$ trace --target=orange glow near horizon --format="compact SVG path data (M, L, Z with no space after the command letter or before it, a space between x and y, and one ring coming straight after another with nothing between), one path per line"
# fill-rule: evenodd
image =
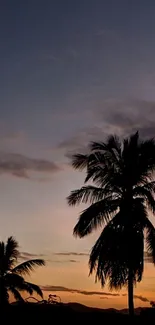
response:
M62 291L54 291L54 289L48 291L44 291L44 298L47 299L49 294L55 294L60 296L62 302L66 303L71 302L75 302L83 304L91 307L106 308L113 308L120 309L127 308L127 292L125 288L117 292L115 291L109 291L107 285L105 288L101 288L99 283L94 283L94 276L88 277L88 267L86 261L79 263L74 263L70 267L66 265L66 267L62 266L63 265L53 267L52 265L48 265L44 268L40 268L31 278L35 283L43 285L63 287ZM147 307L151 305L148 301L155 300L155 269L153 265L147 262L145 266L144 276L142 282L137 285L134 291L135 299L134 298L135 307ZM88 292L88 294L81 294L80 291L84 291ZM102 295L103 292L110 293L110 295ZM95 292L99 294L91 294L89 295L89 292ZM112 296L112 294L118 294L118 296ZM79 293L73 291L75 290L79 290ZM68 292L64 291L67 287Z

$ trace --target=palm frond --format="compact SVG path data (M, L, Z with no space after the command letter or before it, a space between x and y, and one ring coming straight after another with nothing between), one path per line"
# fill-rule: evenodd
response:
M141 141L140 145L139 146L139 167L138 172L141 177L143 182L142 183L146 184L153 179L153 174L155 167L155 140L153 139L148 139L150 140ZM144 182L143 180L144 178Z
M151 186L151 183L153 183L155 182L151 182L149 183L148 182L148 186L144 186L146 185L136 187L133 191L133 195L135 196L144 198L144 201L149 209L154 213L155 211L155 204L154 195L153 191L149 189L149 184L150 184L150 187L155 185L152 184Z
M96 185L100 187L111 186L111 188L119 189L120 192L123 184L122 172L120 172L120 167L118 167L118 164L114 161L113 157L109 156L108 153L104 154L103 154L99 151L90 154L88 160L86 177L84 182L86 183L89 181L93 181Z
M72 164L73 168L77 169L81 171L87 167L88 159L87 161L88 157L89 156L82 154L76 154L72 156Z
M5 245L3 241L1 241L0 244L0 260L4 258L5 254Z
M37 293L42 299L43 297L43 293L41 289L38 285L28 282L25 282L25 283L28 289L29 288L30 289L32 293L30 294L33 294L33 292Z
M150 181L152 180L153 173L152 175L152 173L155 167L155 156L153 152L155 151L155 146L152 141L141 141L139 137L138 133L132 135L128 138L124 140L124 143L122 153L122 158L124 162L124 168L125 166L123 173L126 180L125 184L127 185L128 181L133 186L137 185L146 184ZM152 149L152 154L151 152Z
M90 256L89 262L90 274L95 270L95 279L100 281L103 287L107 279L109 279L109 284L110 288L114 287L117 289L124 285L127 281L127 263L125 260L124 250L122 248L121 243L122 245L123 233L122 228L116 225L112 220L104 229L92 249ZM120 219L120 214L116 215L116 219Z
M106 280L109 280L109 285L110 289L114 288L119 289L128 283L128 274L129 264L133 263L132 264L132 268L135 281L140 281L142 276L143 270L143 248L144 242L143 233L143 229L137 226L139 228L133 228L129 231L127 226L123 225L122 221L122 217L120 213L118 213L109 224L105 227L100 236L93 247L91 252L89 261L90 275L95 270L96 277L96 281L99 280L103 286Z
M91 204L97 201L101 200L106 196L109 194L107 189L105 189L93 186L85 186L80 189L72 191L70 195L69 195L67 199L68 203L70 206L74 206L80 204L82 201L82 203L86 203L89 201ZM110 190L109 192L111 192Z
M10 273L7 273L4 278L3 281L4 279L4 284L5 288L7 291L11 291L14 296L16 300L21 301L23 301L23 299L20 294L19 291L24 291L25 289L24 283L24 279L19 275Z
M19 288L23 285L24 281L24 279L21 275L14 273L10 273L10 272L6 274L4 278L5 280L6 286L9 287L14 287Z
M34 270L35 267L39 266L43 266L45 265L45 261L42 259L32 259L34 260L29 260L22 263L17 266L13 269L12 270L13 273L18 274L24 274L22 275L30 274L30 272Z
M76 236L83 237L90 233L95 229L105 224L112 218L113 214L117 211L119 204L119 199L106 198L93 204L81 213L79 220L74 229L73 234Z
M155 191L155 181L152 181L148 182L147 180L147 183L143 185L144 188L152 193L154 193Z
M93 142L89 145L88 150L89 154L85 155L77 155L73 156L73 168L81 170L85 169L86 173L84 183L91 182L91 185L85 186L78 190L72 191L68 199L69 205L75 205L81 203L90 203L89 207L81 213L78 221L74 229L74 235L81 237L90 234L93 230L101 226L105 227L91 251L89 263L90 273L95 272L97 281L98 279L103 286L108 279L110 288L120 288L128 283L128 279L129 269L132 268L133 278L134 283L141 281L144 267L144 230L147 230L146 239L148 252L152 257L155 264L155 229L147 218L149 209L155 214L155 202L154 198L155 190L155 183L153 173L155 169L155 140L151 139L146 141L141 140L137 132L126 138L122 142L115 136L111 136L104 142Z
M91 151L102 151L104 152L108 150L115 149L119 155L120 157L121 153L121 145L122 147L120 140L118 136L114 135L110 135L107 139L107 141L105 142L92 142L90 143L90 147Z
M143 163L143 167L145 166L146 168L152 172L154 171L155 163L155 139L153 138L146 140L141 142L140 148L141 158L141 162Z
M5 255L5 246L4 242L0 242L0 274L3 275L6 271L7 269Z
M129 146L130 150L137 150L137 148L139 144L140 141L139 136L139 131L136 131L136 132L130 135L129 140Z
M8 270L10 270L16 262L18 258L20 255L20 253L18 249L19 246L17 241L16 241L14 237L13 238L12 236L8 238L5 248L5 256Z
M5 279L1 277L0 280L0 306L4 306L9 303L9 298L8 289L4 280Z
M8 289L12 291L12 288L14 288L19 291L26 291L31 295L32 295L34 291L39 295L42 297L42 292L40 288L36 285L32 283L25 281L23 277L21 275L14 273L8 273L5 277L5 282Z
M105 162L107 161L111 162L111 164L115 165L115 169L116 167L118 171L121 171L122 166L121 159L121 143L118 137L114 135L115 136L111 135L112 136L109 136L106 142L92 142L90 145L91 152L92 150L96 154L100 152L103 157L104 155Z
M150 257L152 257L152 260L155 265L155 228L151 222L150 223L149 219L146 219L146 232L147 230L146 237L147 251Z
M145 225L145 224L147 216L147 208L144 203L145 203L145 199L140 197L137 197L132 200L132 205L131 210L132 218L130 214L128 215L129 219L129 221L127 217L127 212L126 214L126 218L124 218L124 223L125 221L128 225L128 221L132 227L137 227L141 226L144 231ZM125 207L124 205L124 210L121 212L125 214ZM124 203L125 205L125 202Z
M16 301L23 302L24 302L24 300L20 293L16 288L12 287L9 288L11 289L9 289L13 295Z
M129 136L128 138L124 138L123 143L122 157L124 161L130 164L132 163L132 158L134 161L137 160L138 150L139 133L137 132ZM132 157L131 155L132 153Z
M18 249L19 247L19 245L15 238L12 236L10 236L7 241L5 249L5 253L10 259L10 257L13 258L18 258L20 254Z

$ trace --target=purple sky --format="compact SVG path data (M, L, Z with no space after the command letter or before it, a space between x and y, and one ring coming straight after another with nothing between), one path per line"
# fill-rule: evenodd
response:
M104 139L107 134L112 133L123 135L139 129L143 136L154 136L155 120L155 46L154 38L155 24L155 4L154 0L35 0L0 0L0 7L0 165L0 230L0 239L5 239L12 234L16 236L19 241L23 251L38 254L45 254L50 261L46 272L48 281L43 281L44 285L60 285L78 288L95 290L100 287L93 284L93 279L87 279L87 256L79 255L78 262L85 263L84 271L76 264L77 256L55 256L54 252L77 252L88 253L96 235L82 240L75 240L72 236L72 229L83 206L76 209L68 208L65 200L70 191L82 185L83 175L72 170L68 163L68 155L73 152L82 148L92 139ZM62 259L65 266L63 277L61 273L61 265ZM52 283L50 277L51 271L54 279Z

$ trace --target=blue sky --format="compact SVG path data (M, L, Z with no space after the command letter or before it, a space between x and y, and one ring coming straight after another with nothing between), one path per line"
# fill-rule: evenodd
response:
M5 239L12 234L16 236L20 243L22 250L30 253L43 254L52 261L45 271L36 278L44 284L69 286L82 289L97 288L92 279L87 279L87 256L78 256L78 263L85 263L83 268L70 261L66 256L58 255L56 260L54 256L55 252L81 252L88 253L96 235L91 236L83 240L75 240L72 236L72 231L82 207L75 209L67 207L66 198L70 191L82 185L83 174L74 172L68 164L68 154L80 150L92 139L103 139L110 133L116 133L120 135L128 134L132 131L139 129L143 136L154 136L155 120L155 45L154 41L155 19L155 4L153 0L55 0L29 0L25 1L15 0L1 0L0 5L0 129L0 230L0 239ZM61 275L63 258L64 276ZM78 277L77 286L75 282Z

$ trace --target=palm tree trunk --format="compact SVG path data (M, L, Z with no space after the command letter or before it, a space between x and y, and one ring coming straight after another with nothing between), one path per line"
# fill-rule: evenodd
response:
M133 297L134 299L133 294L133 277L132 268L129 268L128 283L128 302L129 310L129 314L132 318L134 315L134 302Z

